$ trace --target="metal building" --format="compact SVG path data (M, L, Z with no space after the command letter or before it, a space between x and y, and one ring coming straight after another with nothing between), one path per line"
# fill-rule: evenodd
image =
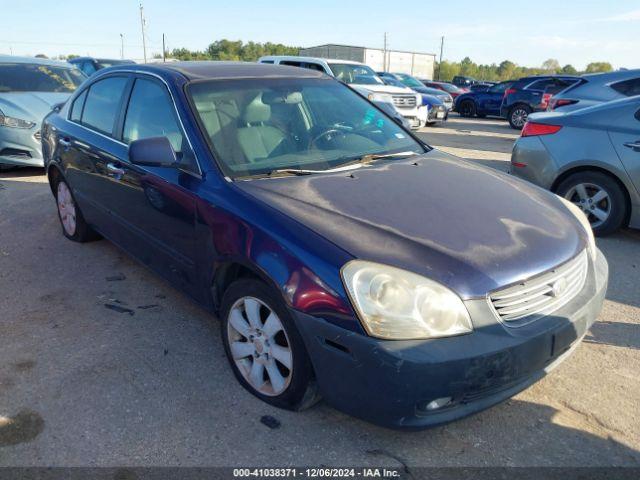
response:
M390 50L385 51L381 49L333 44L327 44L301 49L298 55L305 56L318 57L362 62L377 71L385 71L410 74L420 78L433 79L436 54Z

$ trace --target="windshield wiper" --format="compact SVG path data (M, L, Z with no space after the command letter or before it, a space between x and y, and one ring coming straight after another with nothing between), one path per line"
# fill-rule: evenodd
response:
M389 158L405 158L413 156L420 155L418 153L411 151L402 152L387 154L367 154L360 157L353 158L348 162L341 165L342 167L351 165L356 164L367 164L377 160Z
M298 176L307 175L318 173L322 173L322 171L316 170L297 169L289 168L283 168L281 169L275 169L270 171L266 173L266 176L289 175L294 175Z

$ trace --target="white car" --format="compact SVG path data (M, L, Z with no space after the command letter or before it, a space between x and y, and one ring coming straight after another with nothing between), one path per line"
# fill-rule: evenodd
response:
M422 99L420 95L408 88L385 85L373 69L366 65L355 61L294 56L265 56L258 59L259 63L275 64L293 66L321 71L347 84L352 88L372 101L391 103L402 116L408 121L412 128L419 128L425 126L428 118L428 107L422 105Z

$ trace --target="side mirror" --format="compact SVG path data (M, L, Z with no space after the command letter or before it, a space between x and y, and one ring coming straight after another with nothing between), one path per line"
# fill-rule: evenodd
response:
M129 160L134 164L144 166L167 167L175 167L177 164L177 158L176 153L167 137L151 137L133 141L129 146Z

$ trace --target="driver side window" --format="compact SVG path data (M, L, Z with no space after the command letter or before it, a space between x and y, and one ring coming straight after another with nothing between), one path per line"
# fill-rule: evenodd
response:
M175 151L182 165L187 168L197 171L195 157L178 122L173 104L165 87L159 83L153 80L138 78L135 82L128 104L123 132L123 140L127 145L136 140L153 137L167 137Z

